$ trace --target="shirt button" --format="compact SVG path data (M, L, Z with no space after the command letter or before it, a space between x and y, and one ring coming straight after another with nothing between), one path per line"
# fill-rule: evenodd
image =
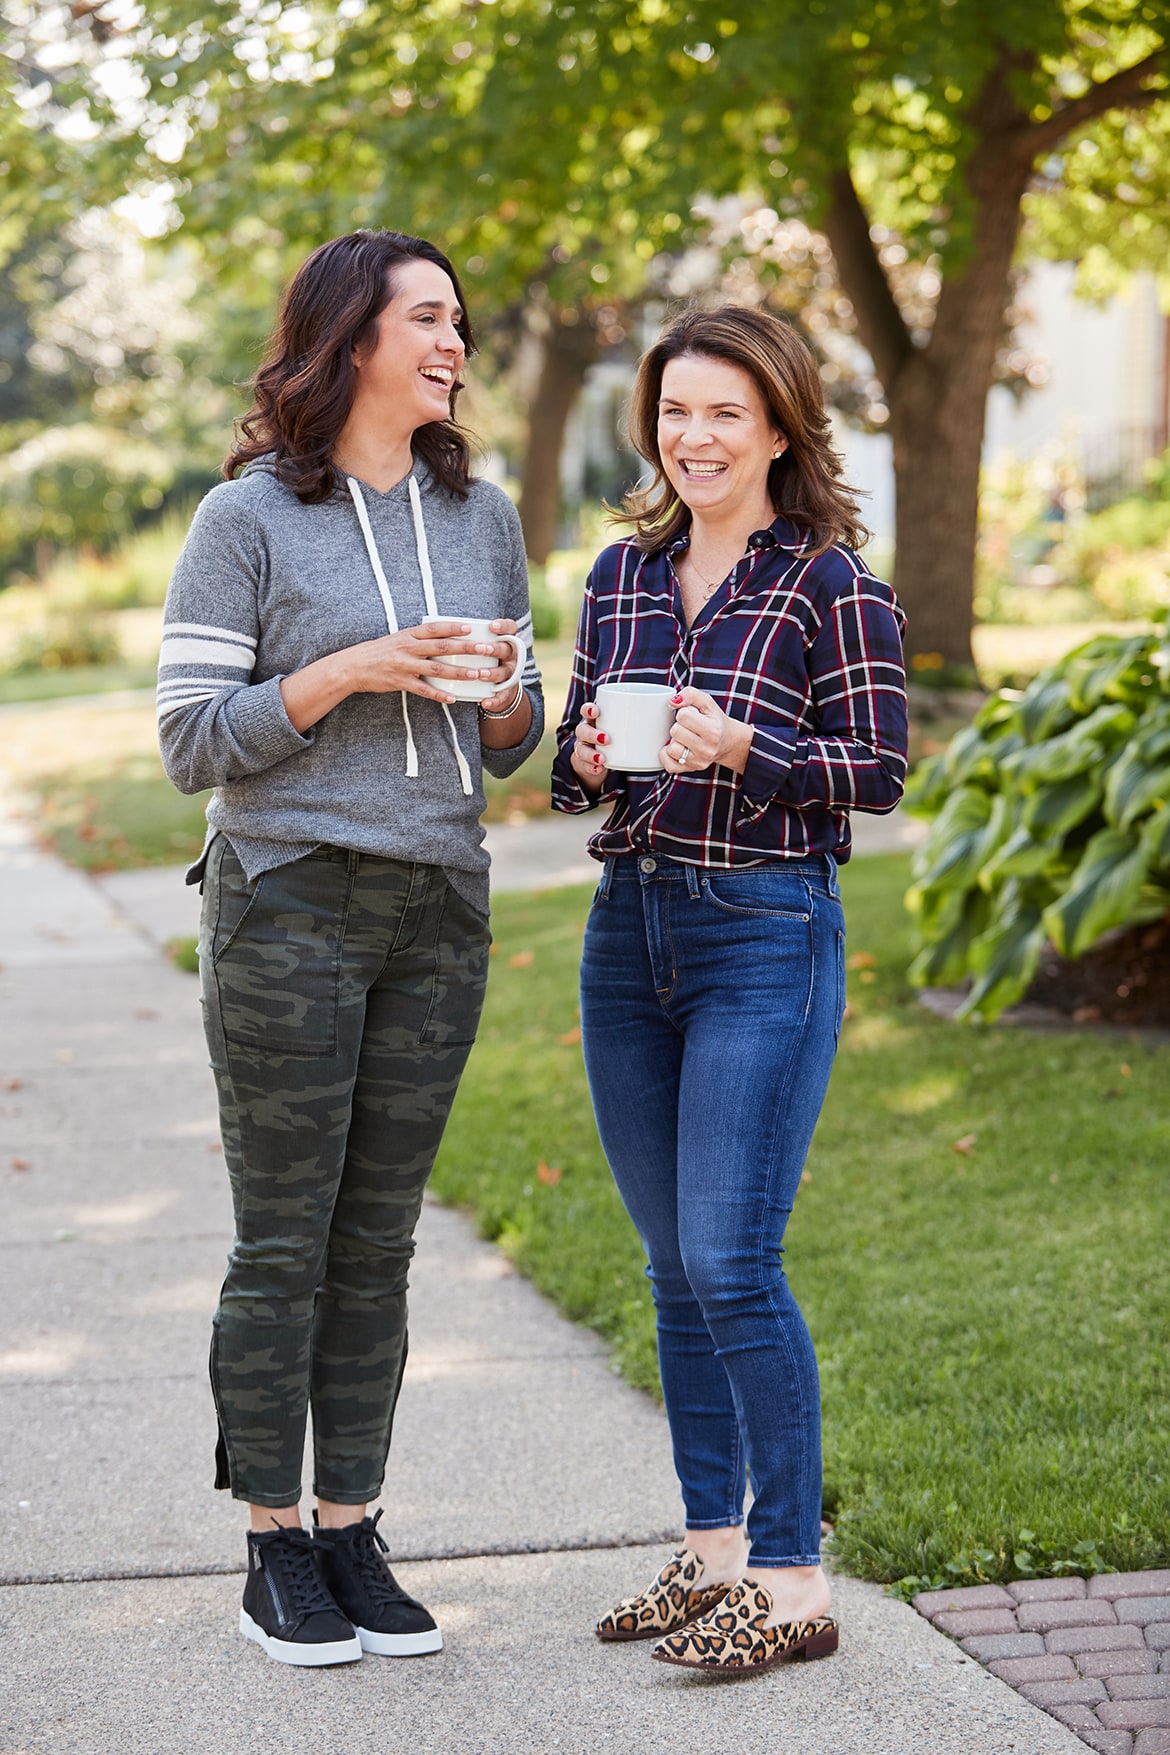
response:
M657 863L655 859L651 857L642 857L639 862L639 868L641 872L648 875L654 873L657 868Z

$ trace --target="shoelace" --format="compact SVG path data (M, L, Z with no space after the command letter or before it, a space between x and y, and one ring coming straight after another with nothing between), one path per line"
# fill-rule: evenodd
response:
M336 1610L336 1606L318 1571L317 1556L314 1552L311 1538L307 1532L300 1530L287 1531L281 1542L270 1544L269 1551L280 1563L281 1583L286 1585L293 1610L297 1615L307 1615L324 1610Z
M398 1584L383 1557L389 1551L388 1546L375 1527L383 1514L380 1508L373 1518L355 1526L345 1533L352 1547L354 1562L362 1581L375 1601L389 1602L402 1600L407 1594Z

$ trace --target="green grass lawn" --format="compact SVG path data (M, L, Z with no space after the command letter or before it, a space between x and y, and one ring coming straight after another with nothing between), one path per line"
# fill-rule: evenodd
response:
M30 703L140 689L153 689L157 674L157 662L150 660L128 660L114 664L53 669L0 675L0 705Z
M967 1582L1055 1570L1164 1565L1170 1560L1170 1282L1165 1261L1170 1165L1170 1050L1117 1036L982 1030L946 1024L918 1008L905 986L910 930L900 902L908 871L902 858L868 858L842 873L854 970L841 1052L788 1238L787 1266L819 1347L825 1402L826 1509L836 1520L836 1552L846 1568L877 1579ZM576 970L589 893L583 889L498 898L493 908L497 945L485 1018L434 1176L437 1193L462 1207L569 1316L594 1326L613 1344L615 1364L632 1384L657 1391L652 1315L639 1247L613 1189L595 1136L577 1037Z

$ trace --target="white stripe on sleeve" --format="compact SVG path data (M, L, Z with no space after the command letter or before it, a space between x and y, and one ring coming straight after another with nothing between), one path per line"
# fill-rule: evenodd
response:
M158 699L155 717L161 721L164 717L182 708L215 699L222 690L211 689Z
M255 663L255 653L241 646L214 640L178 637L169 634L163 639L159 659L160 666L197 665L218 666L250 673Z
M164 635L181 634L201 636L219 640L224 640L255 649L257 644L256 638L243 634L231 629L216 627L204 624L168 623L164 630Z

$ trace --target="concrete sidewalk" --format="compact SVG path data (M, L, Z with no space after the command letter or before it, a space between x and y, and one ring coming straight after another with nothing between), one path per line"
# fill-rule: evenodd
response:
M734 1751L747 1755L1077 1755L1079 1740L972 1662L910 1609L851 1579L838 1580L839 1656L724 1687L651 1664L643 1647L601 1648L590 1634L595 1615L652 1574L679 1528L681 1512L661 1413L612 1375L597 1339L560 1319L456 1213L427 1205L413 1280L411 1353L382 1520L404 1582L437 1610L447 1649L433 1658L300 1672L272 1664L235 1633L244 1552L242 1511L210 1490L214 1425L205 1375L208 1325L229 1240L229 1210L193 979L174 970L89 881L20 845L14 829L0 849L0 1183L4 1203L0 1345L6 1416L0 1424L0 1755L298 1755L309 1749L328 1755L510 1755L514 1752Z

